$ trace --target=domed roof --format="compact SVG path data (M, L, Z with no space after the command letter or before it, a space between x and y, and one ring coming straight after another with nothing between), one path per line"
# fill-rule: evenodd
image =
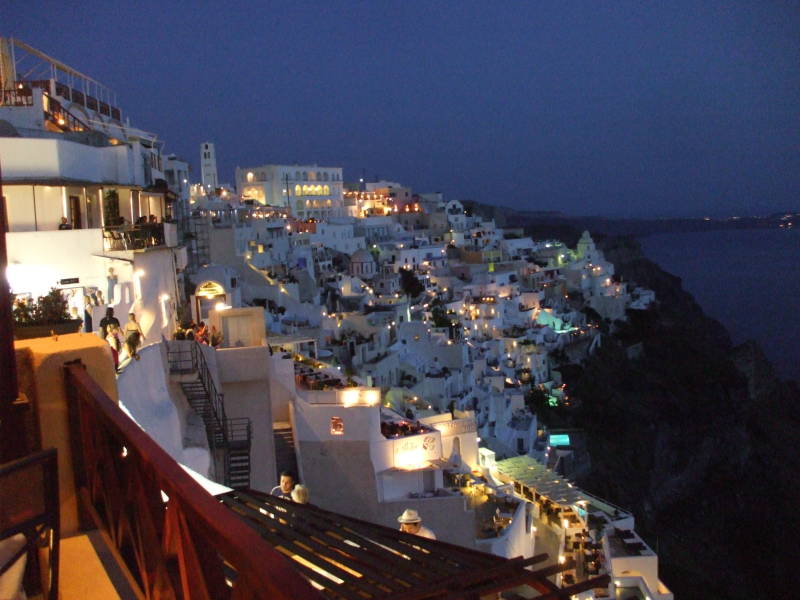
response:
M358 249L352 254L351 259L351 263L374 263L374 260L370 252L365 249Z

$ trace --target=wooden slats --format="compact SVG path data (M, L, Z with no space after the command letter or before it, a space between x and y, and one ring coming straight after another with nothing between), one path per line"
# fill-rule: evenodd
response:
M300 561L297 567L309 580L322 587L326 596L340 600L429 600L445 598L471 598L525 585L556 598L568 598L570 594L558 588L546 578L574 566L571 561L530 572L527 567L543 562L548 556L543 554L528 558L508 559L466 548L403 533L393 529L327 511L314 506L297 504L274 496L259 493L234 491L221 497L222 502L244 518L272 545L289 557ZM315 568L324 570L342 583L320 574Z

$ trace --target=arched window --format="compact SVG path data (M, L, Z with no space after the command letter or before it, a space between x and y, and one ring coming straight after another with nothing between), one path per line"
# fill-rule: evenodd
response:
M313 206L314 208L318 208L319 206L319 201L315 199L314 201L313 199Z
M294 179L298 181L300 180L300 172L296 170Z
M310 200L306 200L305 203L306 207L309 207L311 205L311 201Z
M330 207L332 206L332 202L331 199L328 199L327 202L327 206Z
M252 183L254 179L254 173L252 172L248 172L246 175L246 179L248 183Z
M308 173L304 171L302 175L303 182L304 181L308 181Z
M310 189L308 185L303 185L302 190L303 188L303 195L309 195L309 191Z
M323 175L323 179L324 181L328 181L329 179L329 174L326 172L324 172Z
M294 186L296 187L294 188L295 192L295 196L301 196L302 194L302 189L300 185L299 184Z
M328 185L324 185L326 186L323 186L323 194L326 195L330 195L330 188Z
M317 172L316 175L316 181L321 181L322 179L321 173L319 172Z
M317 195L322 195L322 187L321 185L317 185L315 186L314 187L314 193Z

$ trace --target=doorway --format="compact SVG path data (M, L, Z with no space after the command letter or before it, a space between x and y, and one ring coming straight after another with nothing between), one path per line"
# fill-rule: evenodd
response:
M69 220L73 229L82 229L80 197L71 195L69 198Z

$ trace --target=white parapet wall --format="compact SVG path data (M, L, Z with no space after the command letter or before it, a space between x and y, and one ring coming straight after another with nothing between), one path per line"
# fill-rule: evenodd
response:
M211 462L207 446L195 445L184 445L184 440L190 438L201 444L204 440L203 436L192 435L187 426L188 407L179 399L174 399L170 389L166 353L166 349L163 343L157 343L144 348L139 352L140 360L131 361L124 369L117 379L118 393L121 406L171 457L205 477L210 477Z

